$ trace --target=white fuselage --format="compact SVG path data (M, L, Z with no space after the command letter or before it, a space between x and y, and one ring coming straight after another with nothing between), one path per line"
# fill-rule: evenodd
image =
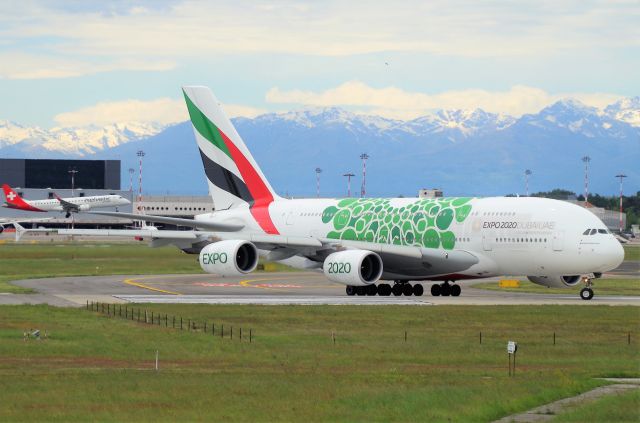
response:
M562 201L530 197L520 198L495 197L491 198L448 198L426 199L406 198L384 199L311 199L275 201L269 205L268 213L280 235L288 237L310 237L326 242L344 243L348 247L362 248L382 244L446 251L461 250L473 254L479 262L462 272L451 275L457 279L478 278L500 275L576 275L605 272L618 266L625 255L620 244L596 216L584 208ZM206 220L244 224L243 235L265 234L248 206L196 216L196 220ZM393 269L385 268L385 279L407 275L414 279L429 279L435 276L427 272L422 275L416 273L415 269L407 273L397 266ZM220 234L222 238L235 238L237 234Z
M86 211L94 208L115 207L130 204L130 201L119 195L103 195L99 196L77 197L63 198L62 200L77 206L79 210ZM38 210L33 211L62 211L66 209L58 199L49 199L45 200L23 200L26 204Z

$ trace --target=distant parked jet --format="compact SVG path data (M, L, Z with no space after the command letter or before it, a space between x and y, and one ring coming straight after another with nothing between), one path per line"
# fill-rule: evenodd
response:
M6 202L3 207L35 212L62 211L66 213L67 219L72 212L87 211L95 208L112 207L130 204L130 201L119 195L108 195L81 197L61 198L54 194L56 199L38 200L25 200L21 197L7 184L3 184L3 190L6 198Z

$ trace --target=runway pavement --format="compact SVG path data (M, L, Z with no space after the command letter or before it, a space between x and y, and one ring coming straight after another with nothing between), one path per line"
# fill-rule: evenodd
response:
M176 275L146 275L70 277L16 281L15 285L35 289L39 294L25 295L0 294L0 304L45 303L60 306L83 306L88 301L112 302L191 303L222 304L282 304L427 305L454 304L480 305L571 304L578 305L640 305L640 296L598 296L597 285L606 281L596 281L595 296L591 301L581 300L577 294L533 294L482 290L473 288L473 282L462 282L462 295L458 297L434 297L428 294L430 283L425 283L425 295L420 297L346 296L344 286L329 282L322 273L306 272L283 272L279 273L257 273L235 277L224 277L206 274Z

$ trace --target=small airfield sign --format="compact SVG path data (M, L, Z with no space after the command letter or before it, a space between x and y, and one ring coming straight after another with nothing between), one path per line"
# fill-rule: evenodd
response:
M517 350L517 343L513 341L509 341L508 340L507 349L508 354L515 354Z

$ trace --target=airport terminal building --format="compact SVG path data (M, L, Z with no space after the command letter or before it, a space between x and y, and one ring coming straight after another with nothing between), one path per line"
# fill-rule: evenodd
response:
M116 194L128 199L132 203L125 206L100 208L99 211L116 211L128 213L136 212L186 218L199 214L213 211L214 205L211 196L143 196L140 200L135 191L121 189L121 162L117 160L65 160L43 159L0 159L0 184L9 184L24 200L35 200L52 199L57 195L62 198L71 197L84 197ZM66 227L71 225L71 218L67 219L63 212L52 212L40 213L0 207L0 218L47 218L46 227ZM73 216L75 228L122 228L132 225L134 221L81 213Z

